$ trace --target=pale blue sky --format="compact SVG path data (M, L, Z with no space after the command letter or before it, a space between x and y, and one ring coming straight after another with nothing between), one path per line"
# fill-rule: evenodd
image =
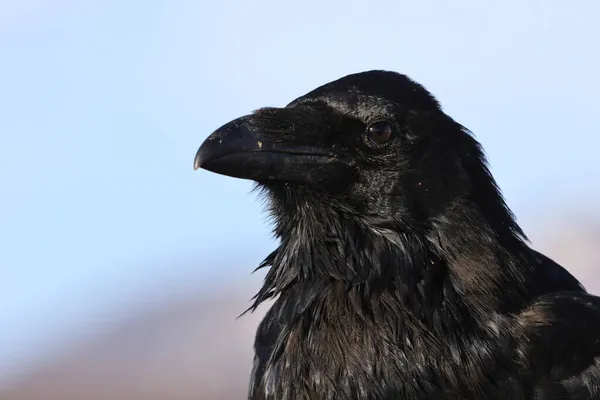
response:
M598 107L600 59L600 3L594 0L570 2L556 0L485 2L475 1L306 1L294 3L275 1L150 1L0 0L0 380L59 344L99 330L126 308L150 301L161 301L183 291L200 290L226 280L249 281L248 274L274 245L257 197L248 194L251 183L192 170L193 155L204 138L224 122L265 105L280 106L313 88L345 74L373 68L391 69L408 74L435 93L449 114L473 131L486 148L495 174L514 211L527 229L538 216L599 193L600 163L596 160L600 130Z

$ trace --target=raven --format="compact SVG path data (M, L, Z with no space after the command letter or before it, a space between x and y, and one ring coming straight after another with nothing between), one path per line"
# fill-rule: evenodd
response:
M269 298L274 301L256 333L254 363L248 394L250 400L331 399L504 399L569 400L600 399L600 298L588 294L581 284L560 265L529 247L528 240L506 204L490 172L482 148L469 131L442 111L440 104L422 85L399 73L375 70L352 74L326 84L280 108L264 108L225 124L206 139L196 154L194 167L229 176L253 180L265 195L279 245L258 268L270 267L250 311Z

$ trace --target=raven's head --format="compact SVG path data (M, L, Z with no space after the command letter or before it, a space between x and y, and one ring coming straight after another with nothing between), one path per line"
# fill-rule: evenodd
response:
M344 285L355 288L366 297L387 291L395 296L405 296L401 303L417 305L415 315L420 315L419 306L442 296L450 300L455 292L466 298L471 311L484 314L502 305L511 307L519 301L528 269L526 239L505 203L489 171L480 145L466 129L444 113L436 99L423 87L404 75L385 71L370 71L350 75L324 85L295 100L283 108L264 108L228 123L217 130L202 144L195 157L195 167L234 177L254 180L267 193L276 235L282 243L260 266L271 266L253 306L286 291L295 311L306 309L317 292L327 292L327 285Z
M359 216L363 221L381 226L425 232L450 209L467 205L476 208L497 229L518 230L487 168L481 148L469 132L442 111L438 102L425 88L404 75L386 71L369 71L350 75L324 85L295 100L283 108L265 108L227 123L207 138L198 151L195 160L195 167L234 177L254 180L270 194L275 217L288 213L319 218L323 217L315 208Z

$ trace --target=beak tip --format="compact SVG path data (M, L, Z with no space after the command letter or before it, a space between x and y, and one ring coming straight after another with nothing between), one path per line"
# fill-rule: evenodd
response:
M199 150L194 159L194 163L193 165L194 171L198 170L198 169L202 168L203 162L204 161L201 156L200 152Z

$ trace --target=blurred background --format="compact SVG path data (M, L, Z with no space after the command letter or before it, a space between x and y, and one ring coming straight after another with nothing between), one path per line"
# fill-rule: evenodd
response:
M275 246L268 223L249 182L192 170L193 156L204 138L221 124L263 106L281 106L317 86L349 73L378 68L406 73L436 94L448 114L473 131L486 150L496 179L534 246L563 264L592 290L599 294L600 192L600 120L598 116L600 25L596 24L600 6L597 1L509 0L493 4L476 1L306 1L292 4L278 1L0 0L0 398L4 400L173 400L245 398L255 328L265 308L235 321L259 286L263 275L249 273Z

